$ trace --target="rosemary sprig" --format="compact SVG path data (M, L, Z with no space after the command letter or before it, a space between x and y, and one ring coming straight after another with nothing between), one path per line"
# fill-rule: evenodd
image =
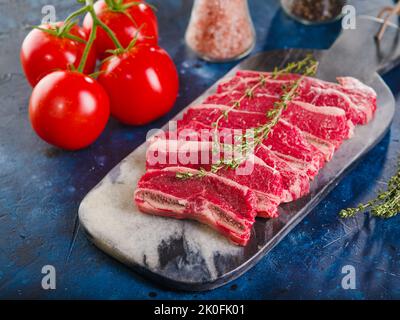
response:
M312 56L310 55L298 62L289 63L285 68L281 70L275 69L271 75L271 79L275 79L281 75L293 72L301 72L302 76L288 85L282 86L283 93L279 101L274 104L274 108L266 113L266 117L269 121L260 126L250 130L251 136L248 132L236 138L241 142L238 146L234 146L235 150L241 156L230 159L222 159L211 166L210 173L216 173L222 169L236 169L248 158L249 154L255 150L266 139L273 128L278 122L283 112L291 101L297 96L297 91L302 80L306 77L315 75L318 67L318 62L314 60ZM230 112L235 109L240 107L242 101L246 98L250 99L254 97L254 91L258 88L266 85L267 78L261 74L259 81L253 86L245 90L245 92L238 100L234 101L231 107L223 112L212 125L214 129L214 141L219 146L218 130L220 121L227 118ZM202 178L208 173L202 167L198 174L183 174L179 173L176 177L179 179Z
M342 210L339 214L341 218L348 218L353 217L358 214L364 212L369 211L373 216L386 219L393 217L400 213L400 160L399 158L396 174L389 179L387 190L379 192L376 198L370 201L365 204L361 204L355 208L350 208Z

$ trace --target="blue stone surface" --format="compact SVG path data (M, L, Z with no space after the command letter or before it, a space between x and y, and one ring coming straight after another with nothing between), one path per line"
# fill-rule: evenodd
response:
M155 285L106 255L92 245L77 225L77 209L82 198L122 159L143 142L148 129L159 127L233 67L235 63L211 64L197 59L184 45L183 36L190 14L191 1L181 0L151 1L157 6L161 35L161 44L172 56L179 70L181 85L179 98L172 112L149 126L135 128L124 126L112 119L101 137L91 148L78 152L65 152L51 147L39 140L31 130L27 114L27 106L31 89L23 77L18 59L19 47L30 26L39 23L42 5L55 4L59 20L75 8L72 2L49 0L10 0L0 2L0 277L0 298L76 299L80 298L101 299L359 299L400 299L400 238L400 216L386 221L362 215L352 220L339 220L337 215L340 209L371 199L395 171L399 149L400 115L396 116L390 132L312 213L305 219L257 265L234 283L209 292L199 293L178 292ZM340 24L306 27L288 18L280 9L278 1L250 0L250 7L257 31L257 45L254 52L277 48L329 48L340 31ZM41 270L44 265L54 265L57 271L57 290L44 291L41 287ZM356 290L344 290L341 285L342 268L347 265L355 266L356 273ZM379 8L393 1L360 1L354 1L359 13L376 14ZM384 77L396 97L400 91L400 69L396 68Z

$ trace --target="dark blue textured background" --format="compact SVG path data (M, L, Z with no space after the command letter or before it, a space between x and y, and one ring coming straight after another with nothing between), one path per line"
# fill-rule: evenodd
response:
M149 299L323 299L342 298L349 299L400 298L400 238L400 217L385 221L363 216L344 221L337 218L337 214L342 207L353 206L374 196L394 172L399 148L400 114L397 114L390 133L340 184L335 190L266 257L259 264L233 283L210 292L200 293L177 292L157 286L110 258L92 245L81 231L76 232L78 205L87 192L116 164L144 141L145 134L150 128L159 127L228 71L235 64L211 64L198 60L184 47L183 34L187 24L192 2L187 0L165 0L151 1L157 6L161 33L161 43L172 56L179 70L181 85L179 98L173 111L162 119L146 127L136 128L123 126L112 120L99 140L87 150L73 153L60 151L45 144L36 137L30 128L26 110L31 89L21 73L18 57L19 46L30 27L40 21L43 4L55 4L59 20L76 7L74 1L38 0L0 0L0 298L32 298ZM275 0L250 0L250 7L257 31L257 45L254 52L277 48L329 48L340 31L340 25L305 27L286 17ZM41 267L48 264L55 265L57 272L57 289L53 291L41 290ZM352 264L357 271L357 290L343 290L341 286L341 267ZM355 1L359 13L376 13L378 8L392 1L360 1ZM384 77L396 96L400 89L400 69L396 68Z

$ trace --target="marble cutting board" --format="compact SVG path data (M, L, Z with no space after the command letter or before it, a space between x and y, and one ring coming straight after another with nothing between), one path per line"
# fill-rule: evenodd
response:
M80 222L92 242L102 250L141 273L165 285L178 289L194 291L207 290L221 286L238 277L254 265L262 258L338 184L340 180L362 157L366 153L382 139L389 128L394 114L395 101L390 91L379 75L374 71L362 79L378 92L378 110L374 119L368 125L357 127L353 138L345 142L335 154L333 159L321 171L312 184L310 194L303 198L280 207L280 217L276 219L257 219L252 231L251 240L246 247L235 246L214 231L199 223L191 221L182 221L143 214L138 210L133 202L133 194L138 180L145 171L145 143L134 151L110 172L83 200L79 209ZM294 50L278 50L259 54L245 60L227 74L229 76L235 73L238 69L271 70L276 66L284 66L287 62L299 60L311 51L317 59L323 61L329 53L324 51ZM192 104L198 103L215 90L215 84ZM323 67L318 76L322 79L329 79L332 75L332 70L325 74ZM175 118L181 118L183 111ZM353 75L349 72L341 75Z

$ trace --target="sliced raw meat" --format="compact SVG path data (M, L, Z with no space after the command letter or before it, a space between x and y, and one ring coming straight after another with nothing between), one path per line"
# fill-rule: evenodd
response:
M215 139L214 135L215 131L213 127L209 124L205 124L197 121L186 122L181 119L178 123L178 132L167 132L164 138L176 139L177 134L178 135L178 139L194 141L199 139L201 141L214 141ZM264 141L262 145L283 160L291 162L292 158L296 164L295 168L299 168L298 163L303 164L300 166L307 175L309 179L313 179L317 175L319 170L316 166L316 163L320 163L321 160L319 156L312 161L304 160L304 157L299 156L299 157L287 155L281 152L286 151L286 148L280 148L280 144L270 143L270 137ZM246 130L242 129L223 127L218 130L218 136L220 140L220 143L234 143L236 138L245 134L246 134ZM272 150L272 145L274 145L276 149ZM308 144L304 137L304 143ZM254 151L258 152L258 149Z
M350 134L350 128L344 114L340 115L336 117L327 115L321 112L314 114L308 110L311 108L292 107L291 110L298 110L297 115L288 111L284 117L282 117L281 123L277 126L278 129L284 125L287 127L288 122L283 120L294 120L302 115L298 113L303 113L304 123L297 125L290 124L290 126L297 128L300 127L317 134L326 138L335 136L335 131L336 131L332 122L342 120L341 126L346 128L345 130ZM327 140L314 135L314 134L307 132L301 132L300 135L302 135L304 140L323 154L325 160L330 161L336 148L341 144L342 140ZM265 113L254 113L244 112L247 118L251 118L253 125L267 121ZM324 129L318 126L315 126L315 121L313 121L313 116L315 118L319 117L323 122ZM211 108L227 108L226 106L220 105L203 105L203 107ZM231 122L235 124L234 128L243 128L243 126L236 126L236 122ZM285 128L288 130L293 130L293 128ZM223 121L220 126L224 127ZM239 112L243 110L235 110ZM239 116L244 115L239 113ZM203 123L207 123L204 120ZM338 137L338 133L335 137ZM340 109L334 108L338 110Z
M306 163L295 158L278 153L271 150L264 145L261 145L256 151L256 156L263 160L268 165L276 169L280 173L283 185L283 202L290 202L300 198L309 193L310 186L307 163Z
M248 242L256 213L255 209L257 201L254 193L248 188L240 185L230 180L211 174L199 179L194 178L183 180L176 177L177 173L187 173L195 175L200 171L179 167L173 167L162 170L150 170L139 181L134 197L138 208L143 212L151 214L180 219L193 219L208 225L227 237L236 244L244 246Z
M309 165L308 163L292 157L281 154L268 148L264 145L260 145L256 150L255 156L261 159L267 165L277 170L280 174L282 179L283 187L282 202L290 202L299 198L300 198L309 192L309 177L307 171L309 174ZM210 127L199 122L193 121L184 125L178 124L177 132L168 132L160 139L180 139L186 141L213 141L213 131L210 132ZM235 140L231 137L243 134L243 131L235 132L231 129L224 128L222 129L227 141L234 142ZM200 133L204 130L204 134ZM224 142L222 138L220 142ZM155 141L154 138L151 143Z
M325 163L325 155L314 146L309 144L299 129L284 120L280 120L270 133L268 137L263 143L268 147L283 154L285 154L309 163L310 167L310 176L314 176ZM249 129L258 127L266 122L266 118L264 114L232 110L227 118L222 118L219 124L221 128ZM182 120L182 124L193 121L197 121L211 126L223 113L228 107L215 105L201 105L203 106L192 107L186 112Z
M352 136L354 127L352 123L347 120L345 112L341 109L333 107L316 107L308 103L301 102L297 101L289 104L287 109L283 112L283 118L288 121L294 124L304 132L307 132L319 138L331 142L336 145L340 144L344 140L348 139Z
M280 99L286 88L302 76L295 74L284 74L272 80L271 74L251 71L239 71L234 77L219 83L216 94L208 97L203 105L189 108L175 128L171 127L169 132L152 137L146 158L148 171L141 179L135 192L135 201L142 212L180 219L194 219L210 226L237 244L244 245L248 242L255 216L276 217L278 204L295 200L309 193L310 182L343 141L351 137L355 124L364 124L371 120L376 109L377 98L374 90L356 79L349 77L337 78L338 84L303 76L295 97L283 112L279 121L252 154L239 157L239 163L212 173L213 166L223 156L223 160L238 159L238 154L222 153L219 148L233 150L232 144L243 143L237 139L249 134L250 130L268 123L268 113ZM231 107L239 99L241 103L232 111ZM214 125L219 118L217 131ZM261 76L264 80L260 86Z
M191 141L163 140L159 139L150 145L147 151L146 162L147 169L162 169L173 166L186 167L198 170L202 169L210 172L213 164L218 163L218 160L223 159L227 160L234 158L233 151L234 146L230 145L224 145L225 151L215 152L216 147L222 149L219 145L215 146L213 142ZM253 190L256 195L258 200L257 207L257 215L262 217L273 218L278 216L277 207L284 199L283 190L284 190L282 178L278 171L268 166L264 161L253 155L243 161L237 169L225 168L220 169L216 174L220 176L234 181Z
M239 107L238 110L243 110L255 112L264 112L274 105L275 102L279 101L279 96L261 93L254 94L253 98L245 97L247 98L241 99L244 93L240 91L235 90L231 91L228 90L223 92L214 94L206 98L206 100L202 103L207 104L212 104L221 105L232 106L237 100L242 99Z
M348 95L332 88L327 88L327 89L315 87L313 88L302 87L299 91L299 95L296 99L307 102L313 104L317 106L334 106L343 109L346 113L347 118L355 124L366 124L372 119L373 115L372 107L367 108L360 107L353 102Z
M337 77L338 84L321 80L311 77L305 77L303 82L313 87L317 87L325 89L333 89L348 95L351 101L355 103L357 107L367 110L370 109L375 112L377 105L377 95L374 89L368 86L357 79L352 77ZM252 71L238 71L236 75L242 78L260 77L260 73ZM296 74L286 74L276 78L279 80L297 80L302 75ZM271 76L271 73L263 73L266 77Z
M337 77L338 84L321 80L311 77L305 77L303 81L307 86L325 89L333 89L345 94L346 94L355 105L355 107L361 109L369 114L372 110L372 114L376 111L377 105L377 95L374 89L368 86L357 79L350 77ZM246 78L259 77L260 73L249 71L238 71L237 74L238 77ZM296 80L302 75L294 74L278 76L278 80ZM265 76L270 76L270 73L264 73Z
M301 129L302 131L307 132L316 137L331 143L337 148L343 140L348 139L352 136L354 127L351 121L347 120L344 110L334 107L316 107L308 103L298 101L288 104L287 108L282 115L282 118ZM259 93L251 97L247 97L241 100L240 106L235 110L240 110L265 113L274 108L274 103L280 100L277 97ZM240 99L242 94L235 90L233 94L225 93L213 95L206 99L205 103L224 105L228 106L232 106L233 101Z
M348 118L355 124L364 124L371 120L376 107L376 94L373 89L352 78L337 78L341 84L336 84L322 81L311 77L304 78L298 90L296 101L301 101L310 103L316 106L328 106L340 108L344 110ZM234 77L220 83L217 89L217 93L229 93L233 91L238 91L242 93L259 82L260 73L256 73L247 71L241 71ZM283 76L276 80L267 79L265 85L257 88L254 93L262 93L274 96L280 96L283 90L283 86L287 85L298 79L299 75L289 75ZM266 77L271 74L265 73Z
M326 161L330 161L334 155L334 151L340 146L340 142L333 143L332 141L325 140L317 137L307 132L302 131L303 136L306 141L324 155Z
M341 85L342 91L349 95L350 99L358 106L362 105L371 107L373 114L377 108L377 95L374 89L366 85L357 79L350 77L338 77L337 80L340 85Z

